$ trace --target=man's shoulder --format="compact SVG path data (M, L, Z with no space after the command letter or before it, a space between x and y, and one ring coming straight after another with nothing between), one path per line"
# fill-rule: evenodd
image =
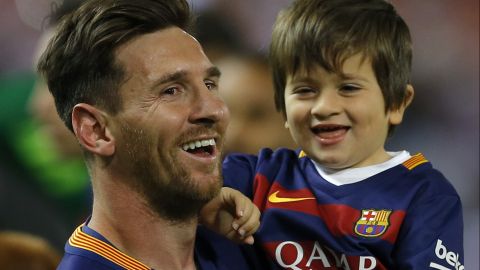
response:
M83 256L76 254L65 253L60 263L57 268L57 270L83 270L87 269L104 270L119 270L124 269L109 263L102 263L96 260Z
M260 255L258 250L253 246L247 245L237 244L216 233L211 231L203 226L199 226L197 230L197 235L195 249L195 255L200 268L206 270L243 270L247 269L252 270L261 270L266 269L264 258Z

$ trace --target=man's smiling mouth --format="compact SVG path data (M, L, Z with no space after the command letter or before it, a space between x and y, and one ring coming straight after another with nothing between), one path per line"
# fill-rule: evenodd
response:
M215 153L216 145L215 139L211 138L212 139L205 139L192 141L184 144L181 147L183 150L189 153L197 155L212 155Z

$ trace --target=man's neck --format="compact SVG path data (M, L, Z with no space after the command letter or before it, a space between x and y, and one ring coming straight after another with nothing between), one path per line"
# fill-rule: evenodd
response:
M164 219L153 213L146 204L135 191L124 185L113 184L101 187L109 192L95 192L92 216L88 226L100 233L106 238L117 248L124 253L157 270L168 269L195 269L194 254L194 248L197 219L193 217L191 221L175 222Z

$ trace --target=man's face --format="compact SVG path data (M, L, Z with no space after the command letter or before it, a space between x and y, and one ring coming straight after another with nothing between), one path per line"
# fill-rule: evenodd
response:
M119 177L124 178L137 191L144 196L151 209L161 216L174 220L181 220L194 216L202 205L217 194L221 186L220 158L224 134L227 126L229 114L224 102L219 98L217 86L220 73L210 62L195 39L178 28L172 27L138 37L120 47L116 52L117 63L123 66L125 73L124 79L119 92L123 101L123 107L119 113L113 117L113 131L116 142L115 157L117 161Z

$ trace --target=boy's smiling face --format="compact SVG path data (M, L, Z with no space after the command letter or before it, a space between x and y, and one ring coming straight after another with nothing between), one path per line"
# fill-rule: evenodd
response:
M295 141L307 154L311 158L327 168L336 169L342 169L352 167L363 167L383 162L390 159L383 146L387 137L389 124L398 125L401 121L407 102L398 109L385 111L385 101L378 83L369 58L363 58L361 53L345 59L342 68L342 74L331 73L319 66L314 66L309 70L300 70L292 76L287 76L285 97L287 124ZM407 90L407 97L413 97L413 89L408 85Z

